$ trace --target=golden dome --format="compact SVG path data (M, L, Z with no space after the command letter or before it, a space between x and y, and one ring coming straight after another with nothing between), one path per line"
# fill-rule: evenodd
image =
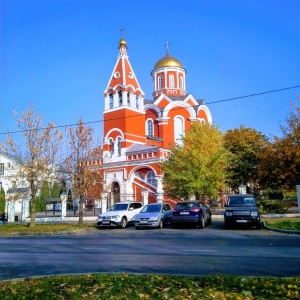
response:
M122 37L119 42L119 47L125 46L126 48L127 44L123 36Z
M155 65L154 68L154 70L162 67L179 67L183 68L183 66L179 60L171 56L167 53L166 56L165 56L159 60L158 61Z

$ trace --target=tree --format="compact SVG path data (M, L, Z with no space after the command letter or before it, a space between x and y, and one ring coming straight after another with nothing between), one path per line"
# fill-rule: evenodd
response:
M190 130L185 133L184 142L184 147L178 146L171 147L171 153L170 158L163 162L161 166L164 173L164 177L163 181L165 191L171 196L177 198L185 198L194 195L216 197L219 189L223 188L225 177L225 169L227 162L227 153L223 146L223 133L216 127L208 123L194 122Z
M59 198L60 195L60 191L58 183L55 181L53 184L51 191L51 198Z
M1 186L0 193L0 213L3 212L1 213L5 212L5 192L3 188Z
M295 184L300 184L300 94L297 99L290 104L290 110L289 114L286 118L286 125L281 127L284 136L281 141L285 147L285 161L288 163L289 173L286 177L286 186L291 188L295 186Z
M79 198L79 225L83 224L83 208L84 200L87 194L89 189L93 184L101 179L100 174L91 170L88 165L88 161L90 161L94 149L93 144L93 129L84 125L80 118L78 125L75 130L71 127L69 130L69 134L67 142L68 148L68 152L67 156L65 160L65 165L66 169L72 180L72 193L75 198Z
M35 209L36 201L43 183L46 180L52 181L55 176L58 152L60 143L63 137L54 124L49 122L47 128L43 125L41 113L35 116L33 104L26 111L22 111L21 118L17 117L17 112L15 115L18 131L22 134L25 142L22 146L12 139L9 133L5 146L1 145L5 152L10 154L16 159L18 166L18 170L15 170L15 177L11 179L17 182L17 186L29 185L31 215L30 226L35 226L36 222L36 211Z
M267 139L263 134L255 129L246 127L242 125L238 128L232 130L228 130L224 135L224 144L227 150L231 153L230 157L230 161L227 167L227 179L226 181L231 188L238 191L238 187L242 184L247 184L255 179L255 172L258 161L258 153L260 153L266 145Z
M295 185L300 183L300 97L298 101L292 102L290 106L290 110L289 114L286 118L286 124L281 127L283 137L274 136L272 142L268 143L262 152L258 153L259 159L259 163L257 166L257 173L260 186L264 188L281 189L294 189Z
M49 182L46 180L45 179L42 183L40 192L40 196L41 197L37 198L36 205L36 210L39 211L44 211L46 207L45 200L46 199L50 197L50 195Z
M59 194L66 193L67 189L67 184L65 179L63 177L60 181L60 185L59 187L60 189Z

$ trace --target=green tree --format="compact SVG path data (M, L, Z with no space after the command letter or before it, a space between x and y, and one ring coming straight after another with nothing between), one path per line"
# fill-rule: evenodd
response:
M0 213L6 212L5 211L5 192L3 188L1 186L0 193Z
M60 196L60 189L58 184L55 180L54 182L51 190L51 198L59 198Z
M177 198L185 198L197 195L200 197L205 196L212 197L216 197L218 190L224 187L225 173L225 168L227 164L228 154L223 145L223 135L219 128L207 123L193 122L190 131L185 132L184 143L184 147L178 146L172 147L170 158L160 164L164 173L164 190L171 196Z
M42 183L42 185L40 191L40 195L37 199L36 204L36 211L45 211L46 206L45 202L45 198L46 199L50 197L50 193L49 182L46 180L45 179Z
M67 186L66 181L63 177L60 181L60 190L59 194L65 193L67 191L66 186Z
M256 129L244 127L243 125L238 128L232 130L228 130L224 135L224 144L227 150L231 153L230 157L230 161L227 167L227 179L226 181L229 186L235 190L238 190L238 187L242 184L246 184L252 181L255 181L256 175L256 167L258 163L258 154L262 151L266 144L267 138L260 131L259 133Z
M46 128L42 121L43 116L40 114L36 115L34 112L34 108L32 104L26 111L22 111L21 117L19 119L17 113L15 113L17 129L23 136L25 142L24 144L20 144L13 140L9 134L5 145L0 144L0 149L14 157L18 164L18 168L12 180L17 182L17 186L25 182L29 186L31 218L30 223L32 227L36 225L36 212L35 207L42 184L46 180L52 181L56 173L56 167L59 147L63 137L54 124L49 122Z

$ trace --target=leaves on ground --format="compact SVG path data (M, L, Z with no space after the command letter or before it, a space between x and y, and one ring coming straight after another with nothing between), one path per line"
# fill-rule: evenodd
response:
M157 275L99 274L88 274L90 275L68 276L58 276L33 279L27 279L16 281L0 282L0 299L11 299L15 300L22 299L62 299L116 299L120 300L125 299L135 300L146 299L146 300L157 299L168 299L172 300L187 299L236 299L244 300L265 299L300 299L300 277L293 278L257 277L215 276L197 277L166 275Z

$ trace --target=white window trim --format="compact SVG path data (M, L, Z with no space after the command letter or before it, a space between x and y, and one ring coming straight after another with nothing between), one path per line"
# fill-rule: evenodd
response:
M148 118L146 121L146 125L145 123L146 127L146 135L154 135L154 122L152 118ZM149 133L148 122L151 121L152 125L152 134Z
M174 117L174 140L176 145L180 145L181 146L183 145L183 138L185 130L185 119L180 115L178 115ZM181 140L182 142L180 143L177 142L177 130L176 121L177 119L181 119L182 123L182 136Z

